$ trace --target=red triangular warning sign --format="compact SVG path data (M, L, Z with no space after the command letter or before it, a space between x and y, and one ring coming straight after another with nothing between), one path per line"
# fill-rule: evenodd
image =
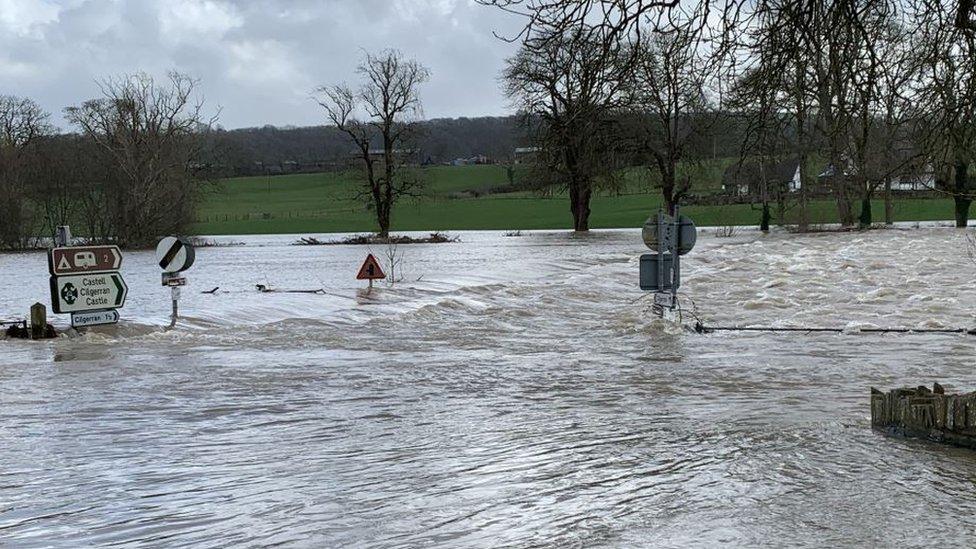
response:
M377 260L372 254L368 254L356 277L357 279L362 280L384 279L386 276L383 272Z

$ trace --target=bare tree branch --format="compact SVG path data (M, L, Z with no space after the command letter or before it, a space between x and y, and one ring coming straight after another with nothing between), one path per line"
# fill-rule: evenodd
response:
M391 224L392 208L402 197L417 196L422 183L406 169L404 164L409 152L407 148L414 119L422 114L419 87L430 78L429 70L415 61L406 59L397 50L386 50L377 54L367 54L356 72L364 79L357 91L345 85L323 86L314 91L315 100L323 109L329 122L347 135L354 144L365 170L365 186L363 196L375 211L381 237L388 237ZM376 152L371 148L377 140L383 147ZM356 119L357 112L365 115L364 120Z

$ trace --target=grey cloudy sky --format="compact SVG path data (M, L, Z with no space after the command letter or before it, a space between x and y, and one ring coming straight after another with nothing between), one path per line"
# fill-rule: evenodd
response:
M60 109L98 95L95 79L142 70L159 77L172 68L199 78L207 106L221 106L220 124L228 128L265 125L313 125L323 123L319 108L308 97L315 85L355 80L354 70L363 51L394 47L430 67L433 76L422 91L426 118L505 114L510 109L498 86L498 76L505 58L514 53L515 46L493 37L492 30L508 36L518 31L520 20L495 9L477 5L471 0L0 0L0 93L32 97L54 115L54 122L63 126Z

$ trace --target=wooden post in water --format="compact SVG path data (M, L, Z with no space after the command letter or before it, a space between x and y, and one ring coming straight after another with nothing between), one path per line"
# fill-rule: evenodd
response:
M66 225L56 227L55 242L55 247L65 247L70 246L72 237L71 235L70 226Z
M942 386L936 383L931 390L926 387L892 389L886 393L871 387L871 405L872 427L889 433L909 437L922 438L953 445L976 449L976 392L952 395L946 395Z
M43 304L38 302L30 307L30 335L31 339L42 339L45 337L47 325L46 316L46 306Z

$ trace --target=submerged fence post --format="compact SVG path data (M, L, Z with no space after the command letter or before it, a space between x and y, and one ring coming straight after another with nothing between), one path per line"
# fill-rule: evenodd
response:
M31 339L44 339L47 327L46 312L46 306L43 304L38 302L30 307L30 326L29 330Z

